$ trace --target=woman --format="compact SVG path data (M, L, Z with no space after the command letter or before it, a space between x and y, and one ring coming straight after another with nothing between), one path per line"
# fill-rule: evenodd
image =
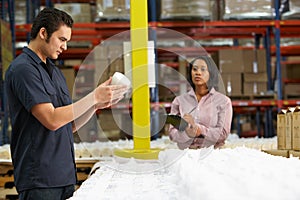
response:
M224 142L230 132L232 117L232 105L230 99L219 91L219 71L210 56L200 56L193 60L189 65L188 77L191 87L190 91L177 97L173 100L170 113L173 114L182 116L189 124L185 130L181 132L171 125L169 129L169 135L171 140L178 143L177 144L180 149L208 147L214 145L214 147L218 147L224 144Z

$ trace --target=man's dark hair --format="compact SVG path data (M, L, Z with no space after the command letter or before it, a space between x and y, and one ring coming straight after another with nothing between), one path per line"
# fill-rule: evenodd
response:
M217 92L219 89L219 72L217 67L212 58L208 55L202 55L198 57L197 57L191 61L188 65L188 80L192 88L195 90L195 86L192 80L192 76L191 74L194 62L199 59L205 61L206 65L207 64L209 75L209 79L207 83L207 85L209 92L213 87Z
M41 28L45 28L48 36L47 41L48 42L53 33L59 29L61 25L65 25L68 27L72 28L73 24L73 20L71 16L65 12L57 9L55 8L44 8L36 17L33 21L32 27L31 30L31 40L36 39L37 35Z

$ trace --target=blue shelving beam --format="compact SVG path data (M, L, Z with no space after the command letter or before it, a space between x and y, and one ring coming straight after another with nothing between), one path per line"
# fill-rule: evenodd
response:
M282 85L281 66L281 59L280 40L280 20L281 18L279 9L281 4L280 0L275 0L275 37L276 55L276 72L277 92L277 98L278 100L282 100L283 99L282 90Z

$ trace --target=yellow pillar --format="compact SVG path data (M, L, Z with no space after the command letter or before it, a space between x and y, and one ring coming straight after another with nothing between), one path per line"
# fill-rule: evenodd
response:
M132 103L133 127L134 145L134 149L138 150L139 149L143 150L150 149L150 110L149 112L150 104L149 99L148 74L148 70L147 66L148 62L148 53L147 49L148 41L148 29L147 6L147 0L131 0L130 25L131 34L132 54L132 82L133 90Z
M125 157L132 157L140 159L157 159L159 151L159 149L150 149L150 140L151 136L150 127L150 100L148 82L148 21L147 4L147 0L131 0L130 3L131 8L130 9L130 27L132 55L132 90L133 88L132 103L133 131L134 150L128 149L116 149L114 153L118 156Z

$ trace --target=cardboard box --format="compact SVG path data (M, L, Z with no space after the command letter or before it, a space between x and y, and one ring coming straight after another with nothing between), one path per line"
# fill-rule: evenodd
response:
M282 78L285 79L300 79L300 63L293 63L289 64L282 64L281 68L282 74Z
M223 50L219 50L219 67L221 74L226 73L241 73L244 71L244 67L243 50L237 49L221 49Z
M248 60L244 66L244 72L247 73L259 73L266 72L267 67L266 66L266 51L263 49L256 49L252 50L243 50L244 52L244 58Z
M285 149L292 149L292 143L293 127L293 123L292 125L293 121L292 122L293 118L293 112L295 108L291 108L293 107L289 108L288 109L285 116L286 116L286 128L285 126L286 130L286 145Z
M300 83L291 83L283 85L283 91L285 98L288 98L290 96L298 96L299 98L300 94Z
M67 66L73 67L76 66L80 66L82 64L83 60L79 59L67 59L69 60L64 60L64 65Z
M97 45L93 50L91 53L92 53L94 61L95 60L101 60L108 59L108 47L107 45L103 45L101 44L102 45Z
M267 73L263 72L259 72L261 73L244 73L244 82L267 82L268 80Z
M75 72L73 68L61 68L61 70L64 75L65 76L67 85L71 96L72 96L73 92L73 89L75 81Z
M261 150L264 152L270 154L274 156L280 156L284 157L289 158L289 150L280 150L273 149L269 150Z
M118 59L113 60L113 62L111 63L109 67L110 67L110 71L109 75L112 76L115 72L119 72L124 73L124 63L122 58L118 58Z
M219 50L219 65L221 73L243 72L248 73L257 73L266 72L266 54L265 50L261 49L256 49L252 50L248 49L222 49L224 50Z
M242 74L240 73L224 73L222 74L221 74L224 85L226 92L226 94L230 96L231 95L241 95L242 93Z
M102 83L108 79L110 74L109 61L108 59L104 59L100 60L95 60L95 65L94 82L94 87L95 87L101 83Z
M293 113L292 122L292 149L295 150L300 150L300 106L297 106Z
M113 61L116 59L124 57L123 56L123 44L117 45L119 44L114 45L116 44L112 44L108 46L108 55L107 55L110 60Z
M282 109L277 115L277 148L280 150L286 149L286 115L287 109Z
M298 157L300 160L300 151L290 150L289 153L290 157Z
M98 114L98 119L99 127L100 131L105 131L120 130L121 123L122 121L121 116L121 112L119 112L116 110L113 111L108 109L104 109L106 110L101 110L99 116Z
M267 90L267 82L244 82L243 85L243 91L244 95L258 95L265 94Z

